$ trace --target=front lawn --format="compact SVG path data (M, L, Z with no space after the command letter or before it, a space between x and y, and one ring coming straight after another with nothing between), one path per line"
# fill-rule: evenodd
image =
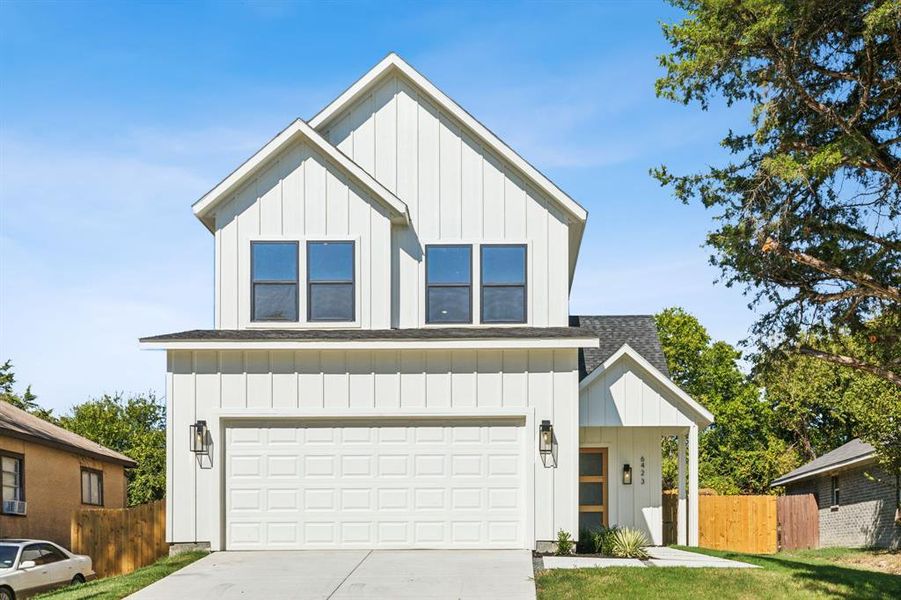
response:
M111 577L90 582L84 585L68 587L38 596L35 599L72 600L119 600L141 589L207 555L207 552L185 552L172 557L165 557L152 564L137 570L129 574Z
M536 580L539 600L584 600L598 598L647 598L656 600L693 598L697 600L829 598L869 598L876 599L901 598L901 576L857 567L849 564L878 554L870 551L844 549L786 552L773 555L757 555L684 548L710 555L760 565L762 569L729 569L669 567L581 569L577 570L551 570L541 573Z

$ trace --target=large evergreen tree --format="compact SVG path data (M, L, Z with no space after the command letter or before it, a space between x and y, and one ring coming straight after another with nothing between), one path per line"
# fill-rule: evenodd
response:
M716 213L717 226L706 239L728 285L744 285L760 315L754 330L763 361L786 353L803 354L901 384L901 158L901 0L669 0L688 14L683 21L662 26L673 51L659 58L666 74L656 83L658 96L706 108L713 101L748 110L751 126L743 132L729 132L722 144L732 155L731 162L695 174L675 175L662 166L653 174L683 202L699 201ZM829 343L810 345L811 336Z

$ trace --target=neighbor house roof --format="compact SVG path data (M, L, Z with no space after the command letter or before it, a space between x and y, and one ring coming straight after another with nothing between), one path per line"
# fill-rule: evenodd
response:
M442 111L451 116L463 125L483 144L516 168L532 185L546 194L571 217L569 246L570 250L569 280L571 285L574 273L576 260L588 214L586 209L577 202L537 169L529 163L474 117L396 54L392 52L371 69L310 120L309 125L323 134L343 111L368 94L387 76L393 73L401 74Z
M325 139L314 129L301 119L297 119L201 198L193 206L194 214L205 224L210 231L214 230L213 216L218 205L232 197L232 193L240 186L249 181L267 165L271 159L297 140L304 140L366 189L389 210L392 221L400 223L409 223L409 214L406 204L376 180L366 171Z
M0 401L0 435L3 435L65 450L73 453L91 457L99 460L117 463L127 467L134 467L138 464L129 457L35 416L4 401Z
M570 319L570 326L589 330L598 336L599 344L598 348L585 348L580 354L579 364L581 381L626 344L636 351L660 372L669 378L669 373L653 316L647 315L572 315Z
M384 343L391 344L411 342L439 343L443 342L456 344L462 348L479 341L479 348L494 341L501 346L515 342L521 342L538 344L545 343L550 347L580 347L597 345L597 338L593 332L575 327L443 327L439 328L412 328L369 330L363 329L251 329L229 330L192 330L142 338L140 342L145 345L171 348L184 347L221 347L232 342L238 342L241 348L269 348L276 344L290 344L305 347L340 347L347 343L374 344Z
M840 468L868 461L874 457L875 449L871 445L856 438L849 442L811 461L773 481L770 487L775 487L809 478L819 474Z

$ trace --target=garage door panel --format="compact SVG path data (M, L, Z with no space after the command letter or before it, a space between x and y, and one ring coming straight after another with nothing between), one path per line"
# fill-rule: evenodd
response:
M228 549L373 548L524 548L524 469L522 465L523 424L507 422L501 423L325 427L321 426L232 428L226 430L226 535Z

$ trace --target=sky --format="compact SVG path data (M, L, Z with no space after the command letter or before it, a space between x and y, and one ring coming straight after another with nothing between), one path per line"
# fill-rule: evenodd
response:
M296 117L308 119L392 50L400 55L590 211L570 301L571 314L650 314L677 305L698 316L714 338L736 343L746 337L754 317L740 291L715 283L719 276L703 243L714 216L697 205L684 206L647 174L661 163L678 173L694 172L727 159L718 141L731 129L747 128L747 112L715 105L707 112L654 97L654 80L662 74L656 57L668 50L659 25L682 18L677 10L659 2L498 3L368 3L210 2L174 3L0 2L0 361L12 359L19 391L30 383L41 404L59 411L105 393L165 392L165 355L138 348L138 337L213 325L213 238L191 214L191 204Z

